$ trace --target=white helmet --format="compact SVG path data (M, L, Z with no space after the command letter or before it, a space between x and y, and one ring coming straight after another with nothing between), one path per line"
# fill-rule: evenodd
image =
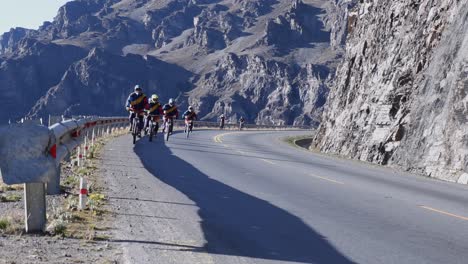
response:
M188 109L189 111L193 111L193 107L191 106L189 106Z
M140 90L138 91L142 91L142 87L141 89L140 85L135 85L134 90L136 91Z
M169 104L172 105L176 104L175 103L175 100L172 98L169 99Z

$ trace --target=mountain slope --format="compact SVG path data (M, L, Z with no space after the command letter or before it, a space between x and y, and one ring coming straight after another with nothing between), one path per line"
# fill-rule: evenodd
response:
M62 6L53 22L47 22L37 30L14 29L0 38L0 57L8 60L18 55L21 41L34 41L61 47L75 47L90 54L97 48L111 65L120 64L128 69L144 67L149 73L120 72L120 82L107 78L106 68L96 60L84 59L85 54L67 61L68 67L54 68L54 74L63 76L61 80L53 78L42 88L15 86L14 90L24 90L27 94L33 89L42 94L42 98L33 103L28 101L29 116L40 117L49 114L78 114L91 113L104 110L92 100L80 102L81 107L76 107L76 93L88 96L97 87L103 91L99 93L111 102L104 112L108 114L121 114L123 102L135 83L143 84L148 93L159 92L163 101L174 95L182 107L192 104L199 108L201 118L213 120L223 112L233 120L244 114L250 122L264 123L317 125L319 121L330 80L343 52L343 40L346 36L347 10L356 1L296 0L168 0L164 1L148 0L75 0ZM78 80L87 79L86 89L78 82L70 81L71 76ZM167 67L154 67L150 61L165 62ZM11 112L5 109L6 115L0 118L14 117ZM60 59L58 55L48 63L53 64ZM27 114L28 110L20 110L19 116ZM143 56L138 60L134 59L135 55ZM96 74L96 66L102 74ZM22 79L23 75L14 78Z

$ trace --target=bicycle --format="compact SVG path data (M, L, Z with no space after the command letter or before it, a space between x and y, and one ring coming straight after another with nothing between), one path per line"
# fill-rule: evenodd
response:
M169 137L173 130L173 121L172 117L165 116L164 119L164 127L163 131L165 134L165 140L168 141L169 139Z
M133 144L136 144L136 140L137 136L139 136L141 132L142 122L142 118L139 117L144 114L143 113L143 112L136 113L135 110L130 110L133 111L135 114L135 116L134 116L132 121L131 132L133 140Z
M190 133L192 133L193 129L193 120L185 120L185 128L184 132L185 132L187 140L189 137Z
M148 124L149 136L149 141L151 142L153 141L153 137L156 137L159 127L159 116L157 115L150 115L149 126Z

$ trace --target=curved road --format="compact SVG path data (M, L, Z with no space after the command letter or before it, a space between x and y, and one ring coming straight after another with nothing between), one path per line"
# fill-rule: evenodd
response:
M110 201L115 213L115 239L111 241L122 245L124 258L127 263L395 263L403 264L428 263L468 263L468 187L424 178L365 164L316 154L290 146L279 139L288 135L299 135L305 132L227 132L209 131L196 131L188 141L182 133L175 134L168 143L162 142L161 137L151 144L145 138L132 147L129 136L119 137L107 145L102 156L103 173L111 187Z

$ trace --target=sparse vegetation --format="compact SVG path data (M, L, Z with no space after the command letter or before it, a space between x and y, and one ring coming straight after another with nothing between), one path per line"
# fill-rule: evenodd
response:
M24 189L24 186L20 184L11 185L7 185L3 183L0 183L0 194L1 192L14 191L20 191Z
M11 194L1 195L0 198L0 202L17 202L21 200L22 196L16 193L9 193Z
M0 230L4 231L5 230L9 227L10 223L8 219L0 219Z
M89 148L86 163L84 167L79 167L68 164L62 165L63 175L68 175L62 182L62 188L71 194L67 197L60 210L58 208L49 219L50 224L47 229L48 233L55 236L77 238L89 241L105 237L97 232L109 229L104 226L96 226L108 212L104 209L106 198L104 194L102 194L103 188L98 185L96 160L106 141L112 137L106 137L95 141L94 146ZM88 210L78 210L78 196L80 177L85 177L88 181Z
M8 215L3 215L0 219L0 234L19 234L23 232L24 221L23 217L19 214L6 214Z

